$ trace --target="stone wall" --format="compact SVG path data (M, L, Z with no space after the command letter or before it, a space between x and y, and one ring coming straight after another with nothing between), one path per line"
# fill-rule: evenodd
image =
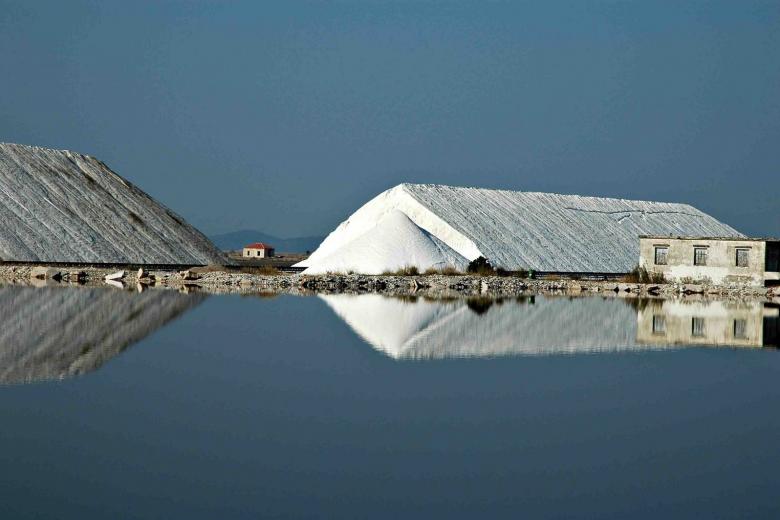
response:
M651 273L663 274L666 279L672 281L681 281L686 278L692 281L708 280L712 283L718 285L741 284L753 286L763 286L765 279L766 242L754 240L697 239L665 237L661 238L640 238L640 266ZM667 265L655 265L655 249L658 245L668 247ZM705 247L707 251L707 265L694 265L694 247ZM746 248L748 252L748 267L736 267L737 248Z

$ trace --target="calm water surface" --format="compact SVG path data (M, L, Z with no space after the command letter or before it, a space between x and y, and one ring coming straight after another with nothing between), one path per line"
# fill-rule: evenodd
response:
M775 351L779 310L772 306L557 298L436 301L365 296L281 297L197 296L149 290L140 295L114 290L4 288L0 288L0 413L0 510L3 518L577 518L776 518L780 513L777 497L780 467L780 354Z

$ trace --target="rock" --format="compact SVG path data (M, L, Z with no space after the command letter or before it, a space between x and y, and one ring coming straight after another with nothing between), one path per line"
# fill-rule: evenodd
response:
M142 267L138 270L137 274L137 278L139 279L143 279L148 277L148 272Z
M120 280L124 278L126 274L125 271L118 271L107 275L105 275L104 280L107 281L115 281Z
M201 277L189 270L187 270L179 272L179 275L182 280L196 280L200 278Z
M30 285L34 287L47 287L54 286L58 285L58 282L50 278L39 278L31 277L30 281Z
M86 272L82 271L71 271L68 275L68 281L72 283L80 283L86 280Z
M620 283L616 285L619 292L632 292L633 289L638 289L636 285L632 284L624 283Z
M106 284L120 289L124 289L124 284L120 281L106 278L105 281Z
M62 274L58 269L42 266L37 266L32 269L30 276L35 279L47 279L59 281L62 279Z
M684 284L682 287L682 292L686 294L704 294L704 286L697 284Z
M618 291L619 289L619 284L611 283L605 283L602 288L606 291Z

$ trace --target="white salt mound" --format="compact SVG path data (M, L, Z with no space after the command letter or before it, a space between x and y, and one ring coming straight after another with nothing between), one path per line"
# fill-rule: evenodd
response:
M304 274L324 274L330 272L346 273L351 272L366 274L381 274L385 272L393 272L409 266L415 266L421 271L431 268L437 269L452 267L461 270L466 268L468 261L441 241L416 225L400 210L391 210L375 221L375 225L352 239L328 255L321 255L317 262L306 269Z

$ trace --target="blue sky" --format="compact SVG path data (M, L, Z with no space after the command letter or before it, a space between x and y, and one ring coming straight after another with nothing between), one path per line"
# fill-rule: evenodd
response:
M58 1L0 1L0 140L69 149L93 155L210 234L250 227L283 236L324 234L373 195L400 182L423 182L688 202L751 235L780 235L780 2L583 2L384 2Z

